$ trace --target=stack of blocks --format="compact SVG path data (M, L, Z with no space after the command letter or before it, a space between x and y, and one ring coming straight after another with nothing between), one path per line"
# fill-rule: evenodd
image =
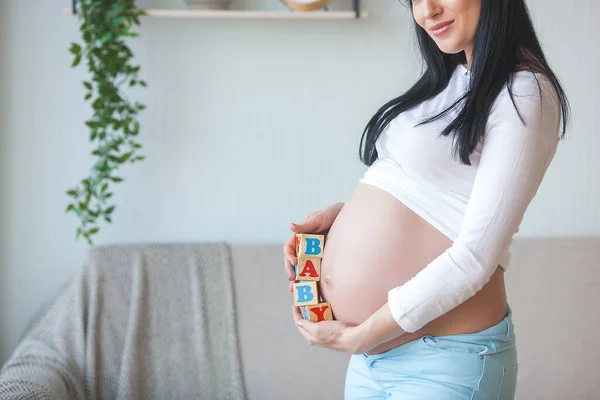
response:
M322 302L318 289L318 283L321 277L321 264L324 248L324 235L306 234L296 234L296 243L295 247L298 264L294 268L297 282L293 283L294 304L299 307L304 319L318 322L328 320L334 320L329 302Z

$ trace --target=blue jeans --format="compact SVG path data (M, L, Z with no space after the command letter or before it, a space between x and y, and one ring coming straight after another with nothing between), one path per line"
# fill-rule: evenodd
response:
M398 400L503 400L514 399L518 368L516 343L512 320L512 313L509 306L505 318L496 325L476 333L441 336L424 336L383 353L370 355L365 353L352 355L346 375L345 400L389 399Z

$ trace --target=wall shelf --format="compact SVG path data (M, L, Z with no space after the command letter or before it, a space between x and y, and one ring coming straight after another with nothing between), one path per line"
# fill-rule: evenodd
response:
M364 19L368 17L368 13L364 12L357 13L353 11L289 11L235 10L205 10L183 9L145 9L147 17L168 18L195 18L218 19L269 19L292 20L343 20ZM71 14L72 9L65 9L64 12Z
M277 11L255 10L213 10L191 9L145 9L146 16L150 17L167 18L201 18L224 19L253 19L306 20L352 20L364 19L368 17L367 13L362 11L361 6L361 0L352 0L352 10L346 11L331 11L327 9L323 9L316 11ZM71 0L71 8L64 10L68 13L74 14L78 13L77 4L77 0Z

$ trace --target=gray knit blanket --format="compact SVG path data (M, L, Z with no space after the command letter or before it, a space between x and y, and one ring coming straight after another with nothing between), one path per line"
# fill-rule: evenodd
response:
M0 371L0 399L42 399L46 400L91 399L173 399L246 400L238 342L230 249L225 243L204 243L200 244L135 244L96 246L90 249L83 267L38 314L8 361Z

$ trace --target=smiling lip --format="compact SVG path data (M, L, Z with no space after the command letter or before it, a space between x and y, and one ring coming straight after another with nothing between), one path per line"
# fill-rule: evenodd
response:
M440 35L447 31L448 30L450 26L454 21L448 21L437 24L430 28L431 33L436 36Z

